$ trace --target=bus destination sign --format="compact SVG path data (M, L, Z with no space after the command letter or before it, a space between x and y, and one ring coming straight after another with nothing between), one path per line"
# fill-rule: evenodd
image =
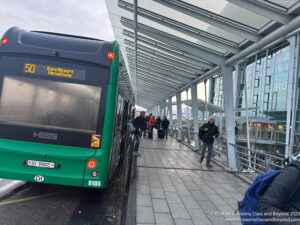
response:
M84 70L74 69L65 68L54 66L45 65L37 64L25 63L24 66L24 72L29 74L33 74L49 76L64 78L71 79L81 80L85 80L86 78L86 73Z

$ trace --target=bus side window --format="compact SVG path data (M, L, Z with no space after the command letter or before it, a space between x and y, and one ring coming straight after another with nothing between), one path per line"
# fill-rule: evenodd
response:
M128 105L129 107L128 101L124 101L123 108L122 123L121 132L122 136L125 135L127 128L128 118L129 120L128 115Z

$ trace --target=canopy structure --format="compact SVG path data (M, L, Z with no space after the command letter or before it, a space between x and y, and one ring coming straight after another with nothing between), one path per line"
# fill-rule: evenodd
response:
M207 75L212 75L211 70L219 70L223 65L230 66L239 60L249 56L274 40L285 36L300 26L298 15L300 4L298 0L216 0L212 1L204 0L145 0L141 1L133 0L107 0L106 2L116 38L120 43L133 86L137 104L146 108L150 107L173 95L193 82L207 78Z
M295 128L296 124L298 90L300 27L300 1L296 0L162 0L106 0L107 5L116 39L119 41L135 96L136 104L143 107L156 114L167 115L173 118L172 109L176 103L179 139L183 139L182 132L182 103L192 106L193 128L196 136L198 131L198 116L199 111L224 115L225 120L220 119L220 127L224 122L229 166L233 170L237 166L234 134L237 111L247 115L245 120L249 121L248 113L251 108L255 110L269 102L269 95L271 95L273 109L277 102L277 93L266 92L264 83L259 84L259 80L267 80L266 75L255 75L268 70L267 62L265 69L259 70L258 57L269 49L284 42L289 42L289 64L285 77L287 86L285 119L287 127ZM285 135L285 157L288 158L294 145L295 129L287 129ZM249 87L248 83L253 86L250 98L257 99L255 104L253 99L249 105L247 102L247 91L240 90L242 82ZM246 75L247 65L255 57L253 71L250 75ZM209 90L210 96L198 96L204 83L205 92ZM186 99L180 99L183 91L189 92L191 96ZM221 81L211 85L219 75ZM198 139L195 139L195 148L198 149ZM258 104L258 95L263 96ZM261 86L261 94L256 93ZM248 129L246 138L250 140ZM283 68L277 60L276 64ZM207 83L211 84L207 90ZM250 141L247 146L250 150Z

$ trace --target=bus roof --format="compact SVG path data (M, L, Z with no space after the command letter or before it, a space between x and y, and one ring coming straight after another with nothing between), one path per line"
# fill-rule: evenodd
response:
M46 56L62 58L81 61L107 66L111 66L111 61L107 57L108 52L112 51L113 42L102 41L95 39L76 36L54 33L44 32L28 31L21 29L17 27L12 27L6 32L2 38L6 38L8 42L4 45L2 44L0 48L0 54L24 54Z

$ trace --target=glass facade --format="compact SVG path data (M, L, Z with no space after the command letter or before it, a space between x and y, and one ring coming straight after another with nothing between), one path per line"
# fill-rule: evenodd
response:
M270 152L270 148L266 145L273 145L272 153L282 155L284 155L285 149L286 126L287 112L287 96L289 72L290 54L290 49L289 44L287 41L267 50L256 56L247 63L245 74L241 77L239 90L238 107L240 110L237 114L237 120L236 118L240 138L246 138L246 123L245 119L246 115L246 105L248 110L250 133L250 139L253 140L254 144L260 143L260 149L264 151L268 149ZM246 103L246 95L247 97L247 106Z
M289 64L289 55L290 55L288 42L285 42L256 56L254 59L250 60L246 68L246 76L241 78L239 102L239 108L245 108L246 106L244 95L247 90L247 104L249 112L248 113L249 117L263 117L284 122L286 119L286 105ZM240 115L245 116L246 112L241 112Z
M247 146L246 115L246 107L248 111L251 146L255 149L268 152L277 155L284 155L285 153L287 114L289 67L291 62L290 55L290 46L288 41L285 41L260 53L249 60L246 66L245 71L241 73L240 77L236 76L236 71L233 71L233 88L236 113L236 140L239 145ZM213 90L209 101L215 105L223 107L224 105L222 77L220 74L216 74L212 80ZM294 151L297 151L297 145L300 149L300 104L298 104L295 131ZM220 130L225 130L225 121L223 113L214 113L218 123L221 127ZM298 102L300 101L300 95L298 95Z

